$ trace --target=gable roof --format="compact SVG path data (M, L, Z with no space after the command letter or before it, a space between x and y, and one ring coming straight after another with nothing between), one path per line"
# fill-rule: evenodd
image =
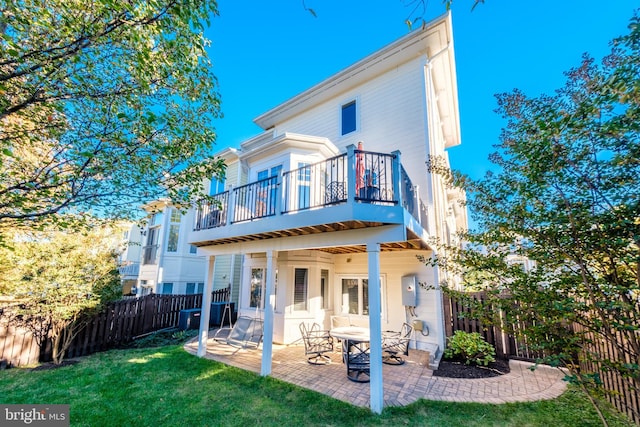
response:
M415 30L301 93L255 118L254 123L266 130L354 87L398 65L420 57L424 58L426 64L430 64L439 111L447 147L459 144L460 136L458 103L451 14L447 13L429 22L422 28Z

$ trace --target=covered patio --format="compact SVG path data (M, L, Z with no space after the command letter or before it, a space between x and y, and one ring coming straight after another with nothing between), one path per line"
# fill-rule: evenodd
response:
M346 368L341 359L343 353L338 349L328 354L333 362L327 365L312 365L307 362L303 345L283 345L273 344L272 369L270 376L332 397L358 406L370 407L370 385L366 383L357 383L348 379ZM411 350L404 364L399 366L383 365L384 391L384 406L405 406L425 394L433 372L427 365L429 356L427 352ZM205 357L232 366L260 374L261 369L262 349L244 349L221 343L210 338L207 342L207 351ZM186 344L185 349L192 354L196 354L199 342L195 340ZM213 332L208 336L214 336Z
M399 366L383 365L384 406L404 406L414 402L421 398L461 402L500 403L549 399L557 397L566 389L566 383L562 379L565 374L556 369L540 365L534 372L528 369L531 363L516 361L510 361L511 373L497 377L482 379L458 379L435 377L428 365L429 356L427 352L411 349L405 363ZM370 407L370 384L350 381L346 374L346 368L341 359L341 351L330 353L332 363L328 365L312 365L307 362L303 345L281 345L273 344L271 377L300 386L361 407ZM240 349L208 338L205 357L235 367L261 374L262 349ZM198 340L194 339L185 345L186 351L196 355L198 348Z

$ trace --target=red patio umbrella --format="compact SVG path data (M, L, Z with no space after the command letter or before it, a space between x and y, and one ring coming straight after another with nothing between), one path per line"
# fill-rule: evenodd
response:
M356 156L356 197L360 197L360 189L365 187L364 178L365 174L364 157L364 153L362 153L363 147L362 141L358 142L358 146L357 150L359 151Z

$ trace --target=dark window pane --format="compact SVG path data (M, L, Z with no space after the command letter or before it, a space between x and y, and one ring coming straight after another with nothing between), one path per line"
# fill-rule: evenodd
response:
M294 280L294 310L306 310L307 292L307 277L308 269L295 269Z
M352 132L356 130L356 103L357 102L353 101L349 103L342 106L342 136Z

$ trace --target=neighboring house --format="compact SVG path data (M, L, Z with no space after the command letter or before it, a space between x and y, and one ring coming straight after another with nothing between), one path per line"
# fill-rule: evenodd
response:
M429 173L425 162L435 157L448 166L447 148L460 144L458 101L451 21L449 13L376 52L255 119L264 132L241 144L233 170L246 167L248 182L215 195L219 203L199 207L189 241L207 261L206 289L212 289L218 258L235 254L243 258L238 314L264 317L263 375L270 374L271 342L288 344L300 339L299 322L317 322L329 329L331 315L342 315L370 325L372 353L379 343L379 330L399 330L404 322L422 321L424 333L417 332L410 346L440 354L445 345L441 293L437 286L444 279L442 271L418 262L416 255L429 257L434 251L431 238L455 243L455 232L468 227L463 192L448 189L439 175ZM372 410L379 396L377 372L382 372L372 354ZM204 355L207 331L200 331L199 354Z
M195 227L197 210L193 208L183 211L173 206L165 199L146 204L143 208L147 213L148 220L142 231L142 244L139 256L139 272L137 276L137 296L146 295L151 293L164 294L203 294L207 263L204 257L198 255L196 246L189 243L187 239L188 234ZM235 254L217 257L215 265L216 274L213 281L213 290L232 287L231 300L237 303L242 261L242 257ZM228 186L246 183L246 172L240 167L235 149L227 149L215 156L225 160L227 165L226 180L209 180L203 183L211 195L223 192Z
M205 263L203 258L197 255L197 250L195 246L188 244L186 237L194 221L194 213L193 209L183 212L170 204L167 200L159 200L143 206L148 215L148 220L142 231L143 237L143 244L141 254L137 296L145 295L153 293L162 294L187 294L202 293L204 285Z
M137 225L133 224L122 225L124 229L118 255L118 268L121 279L123 295L136 295L137 289L140 262L142 240L143 242L142 229Z

